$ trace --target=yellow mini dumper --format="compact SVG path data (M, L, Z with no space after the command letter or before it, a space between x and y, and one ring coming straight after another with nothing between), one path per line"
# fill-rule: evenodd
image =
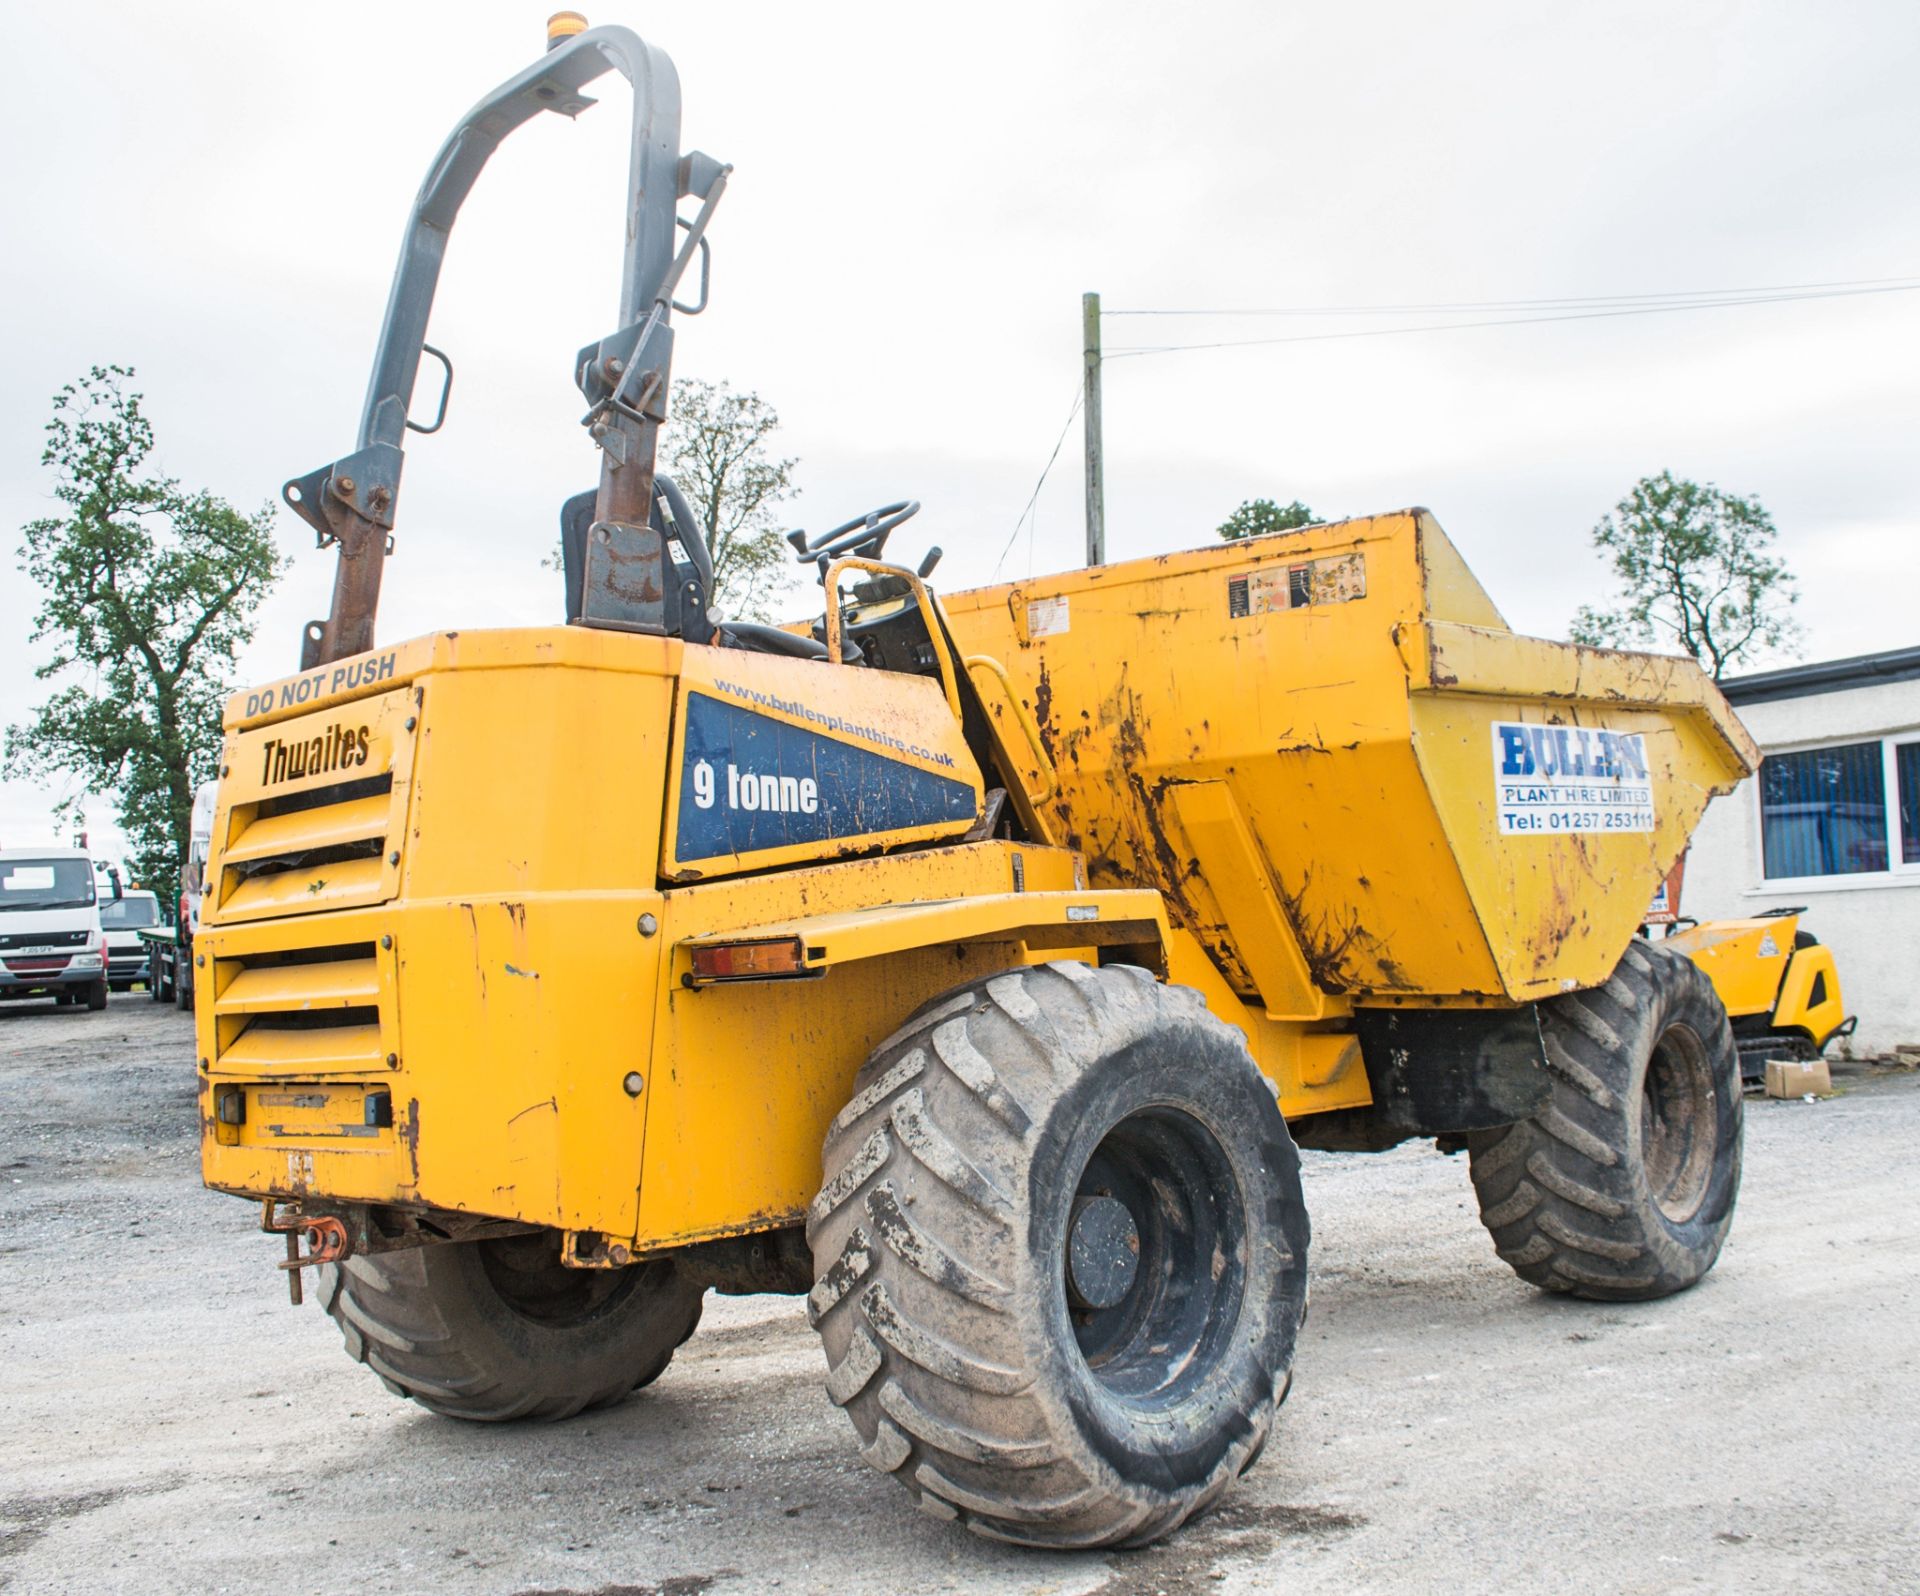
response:
M705 1290L802 1292L863 1454L935 1516L1026 1545L1085 1547L1149 1542L1215 1501L1260 1453L1286 1391L1307 1290L1308 1234L1295 1144L1368 1150L1418 1136L1465 1148L1496 1247L1528 1281L1590 1298L1651 1298L1695 1283L1718 1256L1739 1184L1741 1100L1727 1016L1696 965L1634 938L1640 912L1708 801L1751 769L1755 752L1718 694L1692 665L1516 637L1430 517L1413 511L940 599L884 546L916 506L900 503L798 546L827 593L818 625L789 632L717 619L702 528L653 459L669 391L673 296L698 258L727 168L680 148L672 64L623 28L572 35L474 109L435 161L408 230L355 451L285 490L340 561L332 613L307 629L302 671L230 701L195 986L206 1182L259 1202L358 1357L398 1394L464 1419L560 1418L646 1386L696 1326ZM609 67L637 91L620 325L575 360L602 481L562 509L567 624L374 644L373 619L435 279L458 206L497 141L546 109L576 115Z
M1767 1059L1818 1059L1832 1042L1852 1034L1857 1020L1846 1012L1835 953L1799 924L1803 908L1782 908L1754 917L1687 924L1662 940L1661 946L1690 958L1707 973L1729 1014L1739 1054L1743 1081L1755 1084L1764 1078Z

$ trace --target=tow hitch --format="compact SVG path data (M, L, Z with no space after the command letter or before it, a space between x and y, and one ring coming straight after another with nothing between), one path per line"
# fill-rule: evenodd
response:
M287 1272L290 1302L297 1307L303 1303L303 1285L299 1271L308 1267L340 1262L352 1255L353 1249L350 1235L342 1221L332 1216L281 1215L276 1198L263 1200L261 1226L264 1232L285 1234L287 1256L275 1266ZM304 1233L310 1250L303 1254L300 1250L300 1239Z

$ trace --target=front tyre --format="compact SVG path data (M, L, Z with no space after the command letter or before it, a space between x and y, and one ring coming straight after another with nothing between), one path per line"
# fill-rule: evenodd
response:
M1261 1450L1286 1391L1306 1294L1308 1232L1296 1151L1272 1094L1237 1033L1211 1016L1196 992L1159 983L1141 969L1060 963L1005 972L933 1002L874 1054L826 1138L824 1184L807 1223L818 1278L808 1305L829 1362L828 1392L857 1428L866 1461L898 1478L925 1511L994 1538L1050 1548L1139 1545L1162 1536L1216 1500Z
M1599 1300L1639 1300L1666 1296L1696 1284L1715 1263L1730 1227L1740 1179L1743 1104L1737 1047L1723 1006L1707 975L1686 957L1636 939L1604 986L1541 1003L1540 1018L1552 1088L1545 1109L1527 1121L1469 1137L1471 1172L1483 1219L1500 1254L1525 1280L1546 1289Z
M682 1279L671 1262L657 1261L615 1270L575 1270L561 1264L555 1232L497 1240L440 1244L346 1260L318 1271L321 1303L338 1324L350 1354L377 1374L390 1391L445 1416L480 1421L568 1418L585 1409L611 1403L657 1378L699 1321L704 1289Z

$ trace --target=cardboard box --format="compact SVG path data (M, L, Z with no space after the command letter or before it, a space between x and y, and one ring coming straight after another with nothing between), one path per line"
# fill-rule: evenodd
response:
M1832 1094L1830 1074L1826 1061L1818 1059L1810 1061L1775 1059L1767 1061L1765 1068L1765 1092L1768 1097L1784 1099L1798 1098L1808 1095L1824 1096Z

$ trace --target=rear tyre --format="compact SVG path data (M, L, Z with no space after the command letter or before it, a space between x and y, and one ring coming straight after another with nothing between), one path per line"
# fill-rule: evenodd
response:
M867 1462L896 1476L927 1513L996 1539L1049 1548L1140 1545L1166 1534L1219 1498L1261 1450L1286 1391L1306 1294L1308 1230L1294 1142L1240 1035L1211 1016L1196 992L1156 982L1145 970L1063 963L1004 972L933 1002L875 1052L826 1138L825 1183L808 1216L817 1279L808 1308L829 1360L828 1392L853 1421Z
M175 1009L188 1012L193 1007L191 977L187 957L177 955L173 963L172 995Z
M1743 1104L1737 1048L1724 1009L1708 977L1687 957L1635 940L1605 985L1539 1005L1552 1088L1547 1106L1531 1120L1469 1137L1471 1172L1483 1219L1500 1254L1524 1279L1542 1288L1599 1300L1640 1300L1665 1296L1694 1285L1714 1265L1730 1227L1740 1179Z
M562 1265L554 1232L501 1240L445 1244L351 1259L318 1271L321 1303L338 1324L350 1355L376 1372L390 1391L445 1416L479 1421L558 1420L617 1400L657 1378L699 1321L704 1290L681 1279L671 1262L652 1262L611 1271L570 1269Z

